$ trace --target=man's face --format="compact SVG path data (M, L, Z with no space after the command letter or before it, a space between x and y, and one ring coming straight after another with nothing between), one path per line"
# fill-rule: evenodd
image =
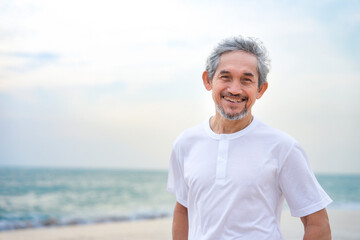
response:
M228 52L221 55L219 64L217 68L212 81L208 77L208 73L205 71L203 75L204 84L207 90L212 90L212 96L216 106L217 112L224 117L231 120L238 120L251 114L251 109L257 99L259 99L265 91L267 87L267 82L258 88L258 81L257 60L256 56L246 52L240 51L231 51L233 52Z

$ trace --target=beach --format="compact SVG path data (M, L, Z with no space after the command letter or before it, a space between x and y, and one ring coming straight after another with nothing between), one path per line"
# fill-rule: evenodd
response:
M167 240L171 239L171 230L172 218L159 218L161 219L144 220L96 224L78 225L59 227L43 228L5 231L0 233L0 240L66 240ZM332 235L334 240L360 240L360 210L329 210L328 212L332 229ZM303 226L299 218L291 217L289 211L284 210L282 216L281 227L286 240L302 239L303 231Z

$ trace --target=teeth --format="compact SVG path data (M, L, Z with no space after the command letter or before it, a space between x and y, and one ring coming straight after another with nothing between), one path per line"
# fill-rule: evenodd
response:
M232 102L241 103L239 102L245 101L245 98L240 99L236 99L227 97L224 97L225 100Z

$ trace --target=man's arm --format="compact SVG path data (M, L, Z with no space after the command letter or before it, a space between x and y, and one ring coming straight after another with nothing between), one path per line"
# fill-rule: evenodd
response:
M176 202L173 218L172 232L173 240L187 240L188 238L188 213L187 208L180 204L181 203Z
M319 211L314 213L307 216L301 217L301 221L303 222L305 230L304 238L302 239L307 240L331 240L331 231L328 217L326 209L323 209Z

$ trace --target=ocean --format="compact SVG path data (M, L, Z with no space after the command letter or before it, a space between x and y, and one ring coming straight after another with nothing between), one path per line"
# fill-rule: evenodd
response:
M22 228L32 228L95 223L121 221L130 221L166 217L171 216L176 198L166 192L167 171L151 171L106 169L61 169L39 168L10 168L0 167L0 231L12 230ZM360 175L323 175L316 175L320 183L334 201L328 208L346 210L360 210Z

